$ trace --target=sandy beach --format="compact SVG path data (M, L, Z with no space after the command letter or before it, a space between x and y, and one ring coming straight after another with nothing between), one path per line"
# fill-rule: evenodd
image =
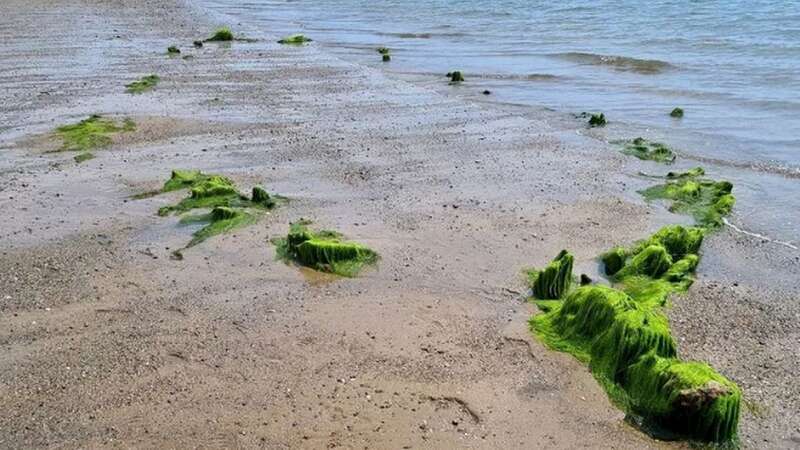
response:
M316 46L282 47L271 33L209 12L187 0L75 0L6 0L0 7L0 60L6 69L0 75L0 208L5 212L0 243L0 448L682 448L685 443L657 441L628 423L584 365L569 355L549 350L529 332L528 320L538 309L526 300L525 268L543 266L564 247L576 254L576 272L599 277L597 255L616 245L627 245L669 224L687 220L636 194L651 181L638 176L641 162L610 149L601 137L567 114L488 103L449 94L445 78L440 88L422 87L334 57ZM675 296L668 313L682 358L706 361L742 387L747 406L741 416L739 436L744 448L797 448L800 444L800 257L797 250L725 228L706 239L695 285L684 296ZM170 258L192 235L175 217L158 217L155 211L182 198L178 192L137 200L134 195L160 187L174 169L196 169L228 176L245 189L259 184L289 200L251 225L213 238L183 252L183 260ZM339 231L381 253L379 266L349 280L279 262L269 239L286 235L289 224L302 218ZM93 159L77 165L69 152L51 153L54 127L82 120L92 114L136 120L137 131L121 134ZM191 46L223 24L252 40ZM125 94L124 85L153 72L163 80L154 91L140 95ZM165 55L169 45L179 45L180 57Z

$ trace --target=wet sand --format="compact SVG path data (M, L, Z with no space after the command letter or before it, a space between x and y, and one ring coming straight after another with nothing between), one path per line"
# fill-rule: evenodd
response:
M535 307L524 302L522 268L544 265L563 247L576 253L576 271L597 275L596 255L614 245L638 240L665 224L685 220L642 202L634 192L648 182L634 176L639 166L583 131L582 124L554 113L480 104L383 76L380 72L338 60L315 47L281 47L268 32L230 24L256 41L190 46L225 21L180 0L133 2L93 0L70 2L9 0L0 6L3 66L13 68L0 76L6 100L0 112L0 207L7 215L0 233L0 409L0 447L150 447L573 448L654 448L682 446L656 441L627 424L585 367L569 356L546 350L526 329ZM740 435L746 448L789 448L800 445L799 395L798 256L790 250L724 230L706 241L698 282L685 297L675 298L670 315L683 357L705 359L741 385L758 413L743 412ZM169 254L189 241L191 231L154 213L181 193L132 201L131 195L159 187L174 168L192 168L227 175L245 189L257 183L291 200L252 226L208 240L173 261ZM286 233L289 222L306 217L375 248L383 256L379 267L353 279L331 279L277 261L269 239ZM86 163L76 164L69 153L47 153L46 132L94 113L134 118L140 126ZM152 72L163 78L155 91L135 97L124 93L124 85ZM168 45L179 45L187 59L166 56Z

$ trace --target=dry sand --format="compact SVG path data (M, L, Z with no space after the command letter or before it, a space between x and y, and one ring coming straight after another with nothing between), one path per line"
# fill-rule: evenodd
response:
M524 302L521 268L546 264L562 247L575 252L578 272L597 274L596 255L616 244L627 244L679 219L657 205L645 205L634 192L648 182L633 176L638 166L583 130L581 123L555 113L483 104L418 87L334 58L315 47L281 47L267 31L232 25L258 41L190 46L225 21L178 0L149 1L93 0L5 0L0 7L0 87L4 100L0 112L0 304L0 448L58 447L225 448L351 447L370 448L653 448L681 446L654 440L627 424L585 367L567 355L548 351L527 332L527 320L536 308ZM724 230L706 242L698 284L670 312L683 357L704 359L741 384L756 413L743 412L740 432L744 447L787 448L800 446L799 389L798 256L790 250ZM291 201L254 225L210 240L185 252L183 261L172 260L169 253L187 242L191 231L154 212L181 194L132 201L131 195L160 186L173 168L193 168L228 175L244 188L259 183ZM374 247L383 256L379 267L355 279L333 279L278 262L269 241L303 217ZM94 113L135 118L140 127L80 166L66 153L46 153L48 131ZM125 95L123 85L152 72L164 80L154 92L137 96ZM166 47L175 43L192 59L166 57Z

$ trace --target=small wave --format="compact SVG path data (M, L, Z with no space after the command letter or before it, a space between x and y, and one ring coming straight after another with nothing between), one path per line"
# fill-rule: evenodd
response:
M540 73L522 74L506 74L478 73L468 72L464 71L464 76L468 79L503 80L526 81L552 81L563 80L564 77L551 74ZM415 75L435 77L443 77L444 74L436 72L414 71L393 71L393 73L408 75Z
M798 251L798 247L791 242L777 240L764 235L746 230L735 225L725 218L723 217L723 222L732 229L737 232L745 235L790 248Z
M549 56L589 65L609 66L617 70L634 72L644 74L658 74L676 67L667 62L658 60L642 59L622 56L608 55L602 55L590 53L576 52L569 52L565 53L558 53L549 55Z
M751 162L735 161L690 154L682 152L677 152L682 156L688 159L704 163L754 171L781 176L790 179L800 179L800 167L796 167L768 162Z
M435 33L426 32L426 33L398 32L377 32L376 34L380 36L394 37L404 39L430 39L434 37L462 37L468 35L465 33L457 32Z

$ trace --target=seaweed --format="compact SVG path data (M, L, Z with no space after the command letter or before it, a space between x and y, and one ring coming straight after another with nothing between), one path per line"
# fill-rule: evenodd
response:
M465 80L461 71L454 71L447 74L451 81L451 83L457 83L464 82Z
M206 39L206 42L226 42L234 40L234 35L229 27L221 27L215 31L213 35Z
M641 358L627 369L627 389L632 395L631 409L649 418L652 423L675 432L698 439L714 442L724 442L733 440L736 436L741 405L741 392L737 385L719 374L706 364L698 362L682 362L674 358L651 353Z
M656 142L652 142L640 137L638 137L624 145L622 152L626 154L631 155L643 160L652 160L658 162L669 164L675 161L676 156L670 148L664 144Z
M112 136L118 133L134 131L136 127L135 123L130 119L124 119L121 124L111 119L104 118L99 115L93 115L88 118L81 121L75 124L61 126L56 129L55 133L62 141L62 145L58 151L78 151L85 152L97 148L105 147L111 145L113 141Z
M699 259L698 253L707 229L702 227L686 227L674 225L663 228L648 238L628 248L617 247L601 255L605 270L616 287L586 284L559 296L552 295L548 289L564 271L558 264L569 254L564 250L544 272L534 272L533 282L543 279L541 274L548 273L550 281L533 293L542 312L531 318L530 325L535 335L553 349L570 353L587 364L614 402L652 431L658 428L689 438L714 442L735 442L737 432L741 394L737 386L705 364L697 362L683 362L677 359L677 347L663 310L671 293L685 291L691 284Z
M294 34L283 38L277 41L279 44L290 45L300 45L304 44L308 42L312 42L312 39L309 38L302 34Z
M670 112L670 116L674 118L682 118L684 115L684 111L681 107L676 107Z
M385 62L390 62L391 60L391 55L389 54L383 54L382 57L382 61Z
M320 271L332 273L346 277L354 277L366 266L376 264L379 258L378 254L369 248L357 243L346 241L340 233L328 230L312 231L307 226L309 222L298 222L290 225L290 230L286 237L273 240L278 258L287 261L294 261L300 264Z
M205 223L206 225L193 233L193 238L184 249L195 245L211 237L256 222L259 212L274 208L278 203L279 197L272 196L261 186L253 186L251 199L240 193L231 179L220 175L207 174L197 170L173 170L170 177L159 190L140 194L133 197L138 199L145 198L164 193L185 189L189 189L189 195L176 204L159 208L158 215L165 216L174 213L183 213L197 209L210 209L210 212L203 214L188 214L181 217L180 224L198 223ZM177 258L181 258L180 249L173 254Z
M90 152L83 152L73 157L75 162L80 164L81 163L95 158L94 154Z
M170 54L179 54L181 53L180 49L176 46L170 46L169 48L168 46L167 53Z
M603 263L606 275L615 275L624 265L626 256L625 248L617 247L601 255L601 260Z
M242 210L222 206L213 208L211 212L207 214L183 217L180 222L184 224L201 222L207 224L193 233L193 237L184 249L194 246L216 235L228 232L235 229L240 228L253 223L256 219L254 215Z
M246 196L240 194L231 180L225 177L216 175L206 175L201 177L189 186L190 192L190 196L185 198L175 205L165 206L159 209L158 215L165 216L175 212L185 212L192 209L203 208L226 207L237 207L246 206L250 203Z
M696 227L686 227L679 225L664 226L649 238L639 242L629 249L617 247L601 255L600 259L604 264L606 273L614 281L620 284L623 290L638 301L655 304L664 305L669 294L673 292L684 292L694 281L693 274L699 262L698 253L706 232L706 228Z
M160 76L153 74L142 77L141 79L126 85L126 92L132 94L140 94L153 89L160 81Z
M590 127L604 127L607 123L606 117L603 113L600 113L596 114L591 114L588 123Z
M564 249L542 270L532 270L528 271L529 284L534 296L539 299L560 299L566 294L570 287L572 282L572 272L574 257Z
M445 75L450 78L450 82L451 84L458 83L466 81L465 80L461 71L451 71L453 72L449 72Z
M684 172L668 172L666 176L667 179L680 179L700 177L706 174L705 173L704 169L700 167L696 167Z
M649 201L657 199L672 200L669 211L692 215L699 225L712 229L717 228L723 225L723 217L729 215L735 203L735 198L732 193L732 184L727 181L716 181L701 177L705 173L697 168L690 171L678 174L671 173L667 175L668 181L663 184L650 187L639 192Z

